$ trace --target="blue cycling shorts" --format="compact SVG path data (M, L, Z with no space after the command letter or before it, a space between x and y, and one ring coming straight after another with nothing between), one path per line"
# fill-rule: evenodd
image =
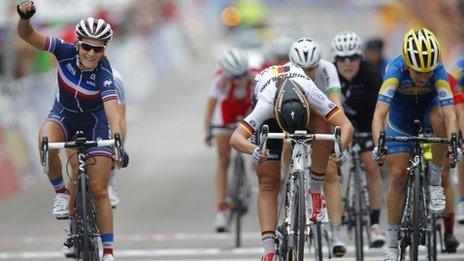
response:
M57 123L61 128L65 136L65 141L70 141L74 138L76 131L83 131L85 136L89 140L110 139L110 129L105 112L103 108L94 111L81 113L72 112L64 108L59 102L55 101L45 121L45 122L49 122L49 121ZM112 149L109 147L94 147L86 150L85 152L87 157L96 156L101 156L112 157Z
M428 97L418 104L409 102L398 102L392 105L389 110L386 131L385 129L386 136L413 136L417 135L413 122L417 119L421 120L422 127L425 129L432 129L429 120L429 114L431 110L435 105L439 105L439 101L437 96L433 97ZM386 142L388 154L403 153L407 153L412 154L413 150L413 144L409 142Z

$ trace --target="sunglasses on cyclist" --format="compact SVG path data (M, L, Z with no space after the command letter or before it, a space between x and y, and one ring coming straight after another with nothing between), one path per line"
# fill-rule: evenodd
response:
M87 52L92 50L93 49L95 53L99 53L103 52L106 47L106 46L97 45L93 45L83 42L79 42L79 46L84 50L87 51Z
M357 54L353 54L355 55L347 56L339 56L335 57L336 62L349 62L347 61L351 62L361 59L361 55Z

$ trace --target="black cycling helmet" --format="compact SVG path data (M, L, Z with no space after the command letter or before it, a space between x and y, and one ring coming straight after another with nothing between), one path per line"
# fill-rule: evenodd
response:
M291 79L284 79L277 82L277 89L274 107L274 115L280 127L285 131L292 134L297 130L307 130L307 126L309 122L310 112L310 107L304 91L301 86Z

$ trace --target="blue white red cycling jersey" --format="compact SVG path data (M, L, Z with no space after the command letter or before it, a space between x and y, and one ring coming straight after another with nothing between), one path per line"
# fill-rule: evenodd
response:
M65 43L64 41L53 37L47 37L46 44L44 49L54 54L58 63L58 92L55 100L60 103L66 110L73 112L87 112L94 111L102 107L103 102L114 99L118 99L115 87L112 70L108 60L104 56L94 69L86 71L79 68L78 63L78 51L74 44Z

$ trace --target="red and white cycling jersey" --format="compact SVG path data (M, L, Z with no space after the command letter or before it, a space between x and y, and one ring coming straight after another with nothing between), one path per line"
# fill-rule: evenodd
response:
M251 70L249 75L246 80L245 84L239 86L229 77L225 76L222 70L217 70L209 92L209 97L216 98L217 100L212 124L215 125L223 126L236 123L239 118L245 118L247 114L251 111L251 104L253 96L253 91L255 84L254 77L258 70Z

